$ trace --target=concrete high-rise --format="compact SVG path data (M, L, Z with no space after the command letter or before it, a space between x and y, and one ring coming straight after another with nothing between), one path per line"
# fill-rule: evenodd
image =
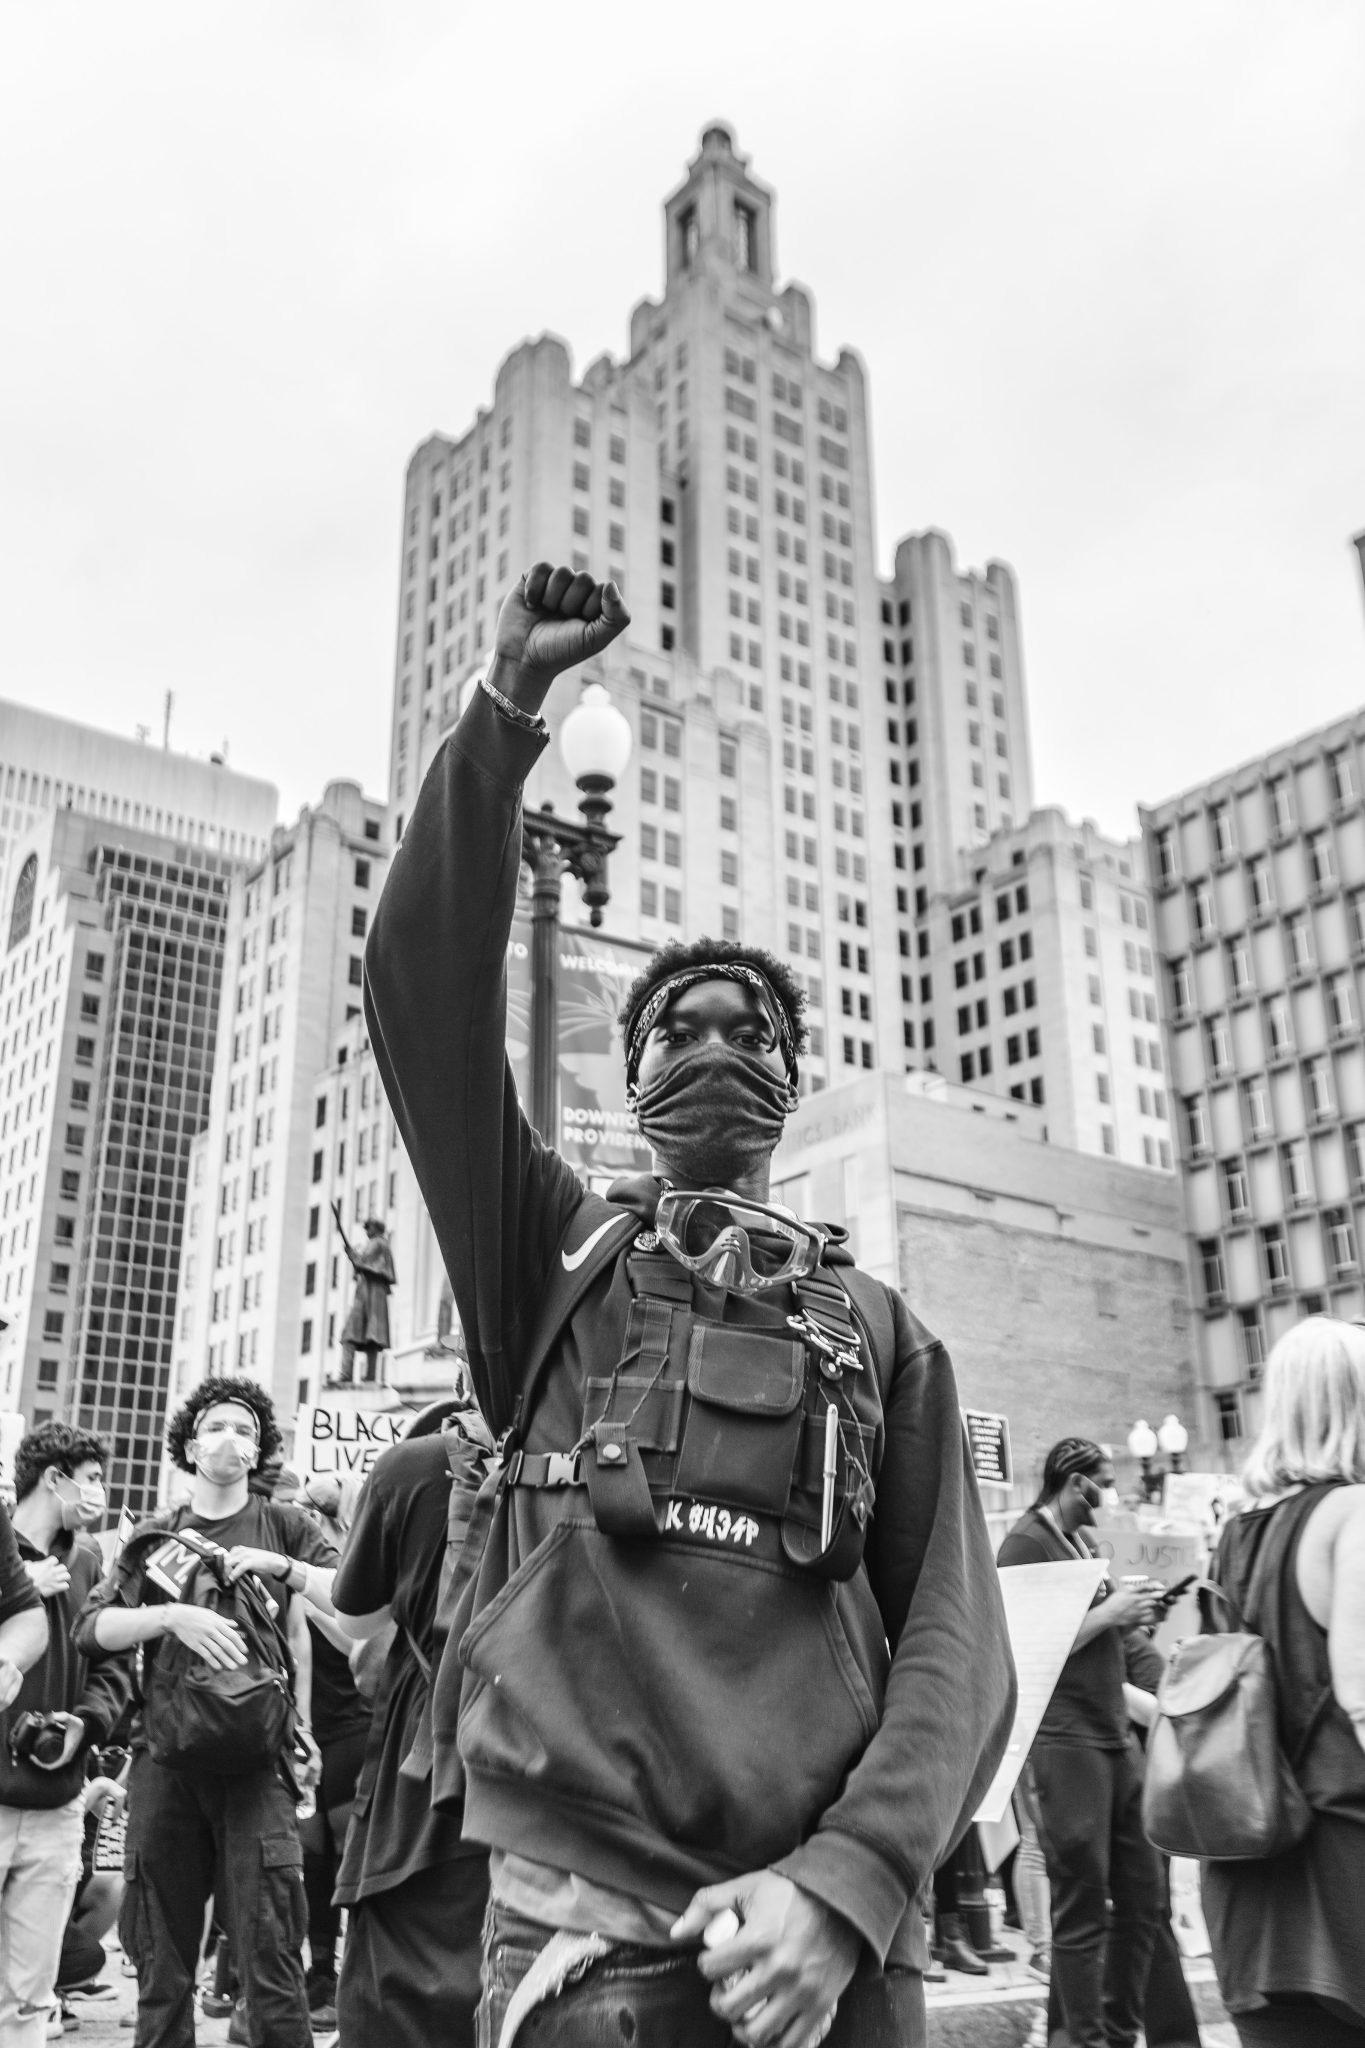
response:
M1155 907L1154 942L1166 983L1166 1043L1186 1210L1193 1294L1200 1316L1201 1374L1218 1427L1229 1442L1256 1429L1262 1365L1274 1340L1303 1315L1319 1311L1350 1319L1365 1313L1360 1247L1365 1223L1365 1035L1362 1031L1362 972L1365 957L1365 713L1356 713L1141 812Z
M960 852L954 881L931 894L916 939L921 952L904 980L906 1062L936 1068L955 1081L1042 1107L1051 1142L1141 1167L1171 1170L1169 1107L1142 841L1110 841L1089 821L1075 827L1059 809L1041 808L1011 830L1001 826L983 846Z
M17 870L10 867L20 840L53 810L71 809L101 820L168 837L235 859L259 857L268 841L278 813L278 792L270 783L228 771L220 758L204 761L0 699L0 905L9 903Z
M877 577L867 376L851 349L824 361L816 350L814 300L802 285L778 283L773 198L717 123L664 208L664 292L633 308L627 360L599 357L575 384L566 346L552 335L516 347L497 371L492 405L459 437L433 436L413 454L406 482L393 707L390 806L396 837L466 679L487 661L500 601L524 565L541 556L618 578L633 610L631 632L590 668L633 722L638 748L614 821L625 836L613 863L613 928L648 941L701 930L746 937L785 954L806 979L813 1030L806 1084L817 1089L855 1069L905 1064L905 1023L918 1017L901 984L930 887L950 871L954 849L1028 813L1031 779L1014 582L1004 565L959 577L941 534L904 542L889 583ZM532 779L530 799L572 806L576 795L552 747ZM974 717L967 682L985 694ZM568 706L550 698L552 728Z
M327 1150L351 1137L317 1121L315 1082L333 1065L361 1013L363 952L369 920L387 870L382 804L367 799L353 782L333 782L291 827L276 830L265 860L249 865L234 892L228 921L222 1004L208 1128L193 1162L180 1276L180 1315L175 1344L176 1385L187 1386L207 1371L245 1373L263 1380L285 1417L290 1416L317 1358L309 1276L336 1237L331 1218L318 1208ZM392 1202L385 1173L362 1178L367 1201L385 1215ZM371 1142L368 1123L350 1142L368 1164Z
M110 1441L114 1498L138 1511L154 1504L159 1482L190 1152L208 1116L232 861L221 853L71 809L51 809L20 843L0 978L0 1320L0 1402L36 1423L61 1414Z

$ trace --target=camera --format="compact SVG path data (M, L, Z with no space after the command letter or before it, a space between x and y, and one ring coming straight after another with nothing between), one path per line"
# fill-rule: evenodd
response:
M14 1762L29 1761L46 1767L58 1763L67 1738L67 1725L64 1717L58 1714L26 1711L17 1718L9 1731L9 1746Z

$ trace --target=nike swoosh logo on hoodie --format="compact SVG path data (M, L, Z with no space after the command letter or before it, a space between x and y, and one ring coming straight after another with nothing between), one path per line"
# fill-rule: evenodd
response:
M566 1250L562 1250L561 1255L565 1272L573 1272L579 1267L602 1237L624 1219L618 1218L610 1218L593 1231L580 1247L572 1254Z

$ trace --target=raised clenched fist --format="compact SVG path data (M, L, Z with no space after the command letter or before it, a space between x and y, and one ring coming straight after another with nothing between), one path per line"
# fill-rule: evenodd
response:
M556 676L601 651L630 624L630 616L615 582L597 583L587 574L541 562L533 566L508 593L499 612L495 643L495 667L489 678L524 706L532 696L539 702ZM499 675L498 670L504 665L511 675Z

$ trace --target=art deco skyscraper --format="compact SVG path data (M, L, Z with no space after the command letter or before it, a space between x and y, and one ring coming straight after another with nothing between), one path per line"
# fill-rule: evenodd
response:
M744 936L787 955L807 980L813 1031L806 1081L817 1089L853 1068L905 1064L902 962L914 945L916 849L931 844L936 870L968 815L968 721L925 716L923 792L942 815L920 836L892 811L905 761L905 686L932 691L943 640L929 620L937 595L906 553L890 586L877 580L867 373L852 349L821 359L810 292L777 279L773 198L717 123L664 208L664 293L634 307L627 360L597 359L575 384L566 346L548 334L514 349L498 371L492 404L461 437L434 436L415 452L407 476L392 734L391 816L398 837L431 752L458 712L460 687L488 659L499 602L523 566L541 556L619 579L633 611L631 632L595 666L636 728L637 754L614 819L625 837L613 864L613 928L645 940L705 931ZM1010 776L1016 817L1030 802L1026 724L1011 580L995 568L983 580L972 633L1006 660L1006 754L991 759L990 824L1009 808L995 793L1000 773ZM572 806L574 793L552 748L532 781L531 797ZM919 660L905 661L896 607L926 618ZM947 543L930 535L920 552L937 575ZM952 571L953 661L959 659L957 572ZM548 715L557 724L568 704L554 697Z

